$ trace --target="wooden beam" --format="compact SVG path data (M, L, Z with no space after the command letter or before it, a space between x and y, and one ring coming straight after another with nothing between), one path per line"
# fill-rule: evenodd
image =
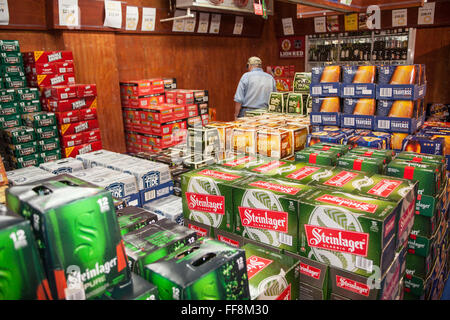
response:
M299 4L315 8L329 10L342 13L346 13L359 12L360 8L358 6L350 5L351 6L325 0L280 0L283 2L287 2L292 3Z

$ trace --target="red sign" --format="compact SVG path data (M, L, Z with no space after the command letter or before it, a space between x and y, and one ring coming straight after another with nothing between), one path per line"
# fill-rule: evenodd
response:
M192 193L186 192L186 197L189 209L204 212L219 214L224 215L225 213L225 197L223 196L208 195L202 194Z
M207 235L207 230L191 224L188 224L188 228L193 230L196 231L197 234L201 237L203 237Z
M268 172L285 164L287 163L285 162L280 161L274 160L276 161L272 161L264 165L258 167L252 170L254 171L263 173Z
M282 37L278 39L279 45L280 58L303 58L305 50L305 36L292 36L288 37Z
M291 284L289 284L287 288L274 300L291 300Z
M300 180L312 174L320 169L319 167L306 166L301 169L288 175L287 178L296 179L296 180Z
M206 169L204 170L198 173L198 174L214 178L223 180L230 181L240 178L241 176L231 174L217 171Z
M367 257L369 234L325 227L320 227L312 225L305 225L305 229L308 245L311 247L315 247L328 250L353 254Z
M222 165L227 166L234 167L254 160L257 158L247 156L245 157L228 162Z
M256 256L252 256L247 259L247 269L248 279L250 279L274 261L271 260Z
M243 226L261 229L270 230L286 233L288 232L288 214L285 212L262 209L243 207L238 207L240 216L241 222Z
M336 205L366 212L373 213L375 212L378 206L374 204L364 202L351 199L342 198L337 196L329 195L326 194L316 199L318 201Z
M388 197L401 183L401 181L395 180L383 179L367 192L373 195L384 197Z
M276 184L264 181L257 181L250 184L248 185L252 186L282 193L294 195L298 193L298 192L302 190L299 188L287 186L286 185Z
M222 235L218 235L218 240L222 242L226 243L234 247L239 248L239 242L223 236Z
M362 283L343 277L337 275L336 278L336 283L337 287L356 293L363 296L369 296L370 290L370 289L366 284Z
M326 185L334 186L338 187L342 187L358 175L357 173L356 173L344 171L341 172L324 183Z

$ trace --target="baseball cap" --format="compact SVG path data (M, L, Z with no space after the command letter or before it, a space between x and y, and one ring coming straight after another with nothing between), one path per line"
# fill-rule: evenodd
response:
M254 56L249 58L247 63L250 65L260 65L262 64L262 60L258 57Z

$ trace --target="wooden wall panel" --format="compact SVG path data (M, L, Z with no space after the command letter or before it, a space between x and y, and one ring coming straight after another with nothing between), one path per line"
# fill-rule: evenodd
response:
M38 50L60 50L63 46L62 38L59 32L33 31L27 31L5 30L0 30L0 39L18 40L22 52Z
M43 30L47 28L46 9L46 0L9 0L8 4L10 21L9 19L9 25L1 25L0 29L18 29L35 30L39 29Z
M233 97L240 78L246 70L246 61L251 56L259 56L263 61L264 66L269 65L283 65L292 64L296 65L298 71L304 71L304 59L278 59L278 45L273 30L273 19L269 18L264 27L262 37L258 39L248 38L187 36L166 36L116 35L117 56L120 81L135 79L157 77L176 77L179 88L190 89L208 89L210 96L210 106L217 108L217 120L232 121L234 104Z
M93 83L97 84L98 98L98 118L101 131L102 141L105 148L112 151L121 152L125 152L125 145L123 124L120 99L120 95L118 71L118 61L116 57L116 45L114 33L96 32L77 32L63 31L64 49L69 50L73 52L77 83Z
M428 84L427 88L426 101L428 103L450 103L450 65L448 61L450 57L450 27L445 28L421 29L417 30L416 38L415 63L425 64Z

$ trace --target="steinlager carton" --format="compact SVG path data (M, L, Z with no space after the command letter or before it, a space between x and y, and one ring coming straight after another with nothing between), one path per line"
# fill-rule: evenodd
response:
M410 152L405 151L401 152L397 155L396 159L403 159L419 163L429 163L438 165L440 169L441 175L442 173L441 181L446 181L446 160L445 156L438 155L424 154L419 154L414 152Z
M1 245L0 250L0 300L47 300L52 298L39 254L37 245L31 229L30 222L14 214L4 206L0 204L0 241Z
M233 201L234 213L236 222L235 233L244 237L278 248L293 252L297 252L298 217L299 213L298 202L298 198L300 194L312 188L288 180L256 177L250 177L245 180L234 183L233 188Z
M339 151L331 150L324 151L316 149L311 148L307 148L303 150L295 153L295 160L301 162L330 166L336 165L336 162L340 155Z
M144 269L147 264L154 262L189 244L194 243L197 238L196 232L166 219L162 219L134 231L129 232L123 236L125 244L125 250L129 260L130 270L149 280Z
M365 275L370 275L375 267L379 268L381 273L384 273L392 262L395 254L396 241L395 237L397 216L396 204L381 200L337 191L313 189L301 195L300 200L299 231L299 251L300 255L355 273Z
M315 164L304 163L299 162L289 163L273 170L268 173L273 173L276 177L280 177L286 179L291 180L298 183L306 185L313 181L319 181L322 177L326 176L327 177L332 175L332 171L334 168L330 166L323 166Z
M441 179L441 175L440 166L436 164L426 163L419 163L417 162L399 159L395 159L388 164L386 174L392 176L412 180L417 180L419 183L419 188L418 193L421 195L433 196L439 195L444 182Z
M418 217L415 213L415 209L418 189L418 182L405 179L374 174L369 177L366 177L360 180L356 180L353 184L355 188L351 193L379 199L386 201L390 201L397 204L399 211L397 226L397 247L403 245L407 239L413 228L415 221Z
M70 186L59 181L48 181L42 184L10 187L7 191L8 206L21 207L21 213L29 216L38 239L42 246L42 254L53 297L59 299L74 299L69 292L76 285L79 289L78 293L88 299L102 295L108 287L129 281L129 272L123 242L115 213L111 194L103 189L80 186ZM20 195L31 191L35 192L36 196L28 199L21 202Z
M158 300L158 292L157 287L150 283L146 280L135 273L131 273L131 282L124 285L119 285L111 289L107 290L103 296L102 295L102 300Z
M395 152L391 150L380 150L371 148L363 147L356 147L352 149L351 148L350 153L354 154L363 155L367 157L376 158L381 158L385 160L385 163L389 163L394 157L395 156Z
M182 174L182 190L183 212L184 218L198 222L233 233L235 222L233 210L233 204L232 183L238 183L249 175L242 171L231 170L218 166L211 166Z
M326 151L330 150L337 151L342 155L346 154L349 150L351 150L348 145L344 145L338 144L328 143L320 142L310 146L309 148L316 149L322 151Z
M351 153L337 159L336 166L342 168L350 169L364 172L368 174L383 174L385 169L384 159L380 158L374 158L366 157L362 155L356 155L358 154L352 155Z
M159 296L161 300L250 300L249 292L245 251L241 249L231 247L224 243L210 239L205 239L178 250L166 257L145 267L149 276L148 280L158 287Z
M355 185L362 180L367 179L371 175L364 172L354 170L339 168L334 168L330 169L327 169L320 173L311 176L311 180L308 185L314 186L320 188L337 189L344 192L351 192L355 189Z
M406 274L423 278L427 277L431 272L438 255L438 249L439 244L437 240L437 229L435 233L431 238L416 236L413 232L410 236L407 243L406 268Z
M299 294L300 275L298 271L298 267L300 262L292 257L282 253L268 250L263 247L248 243L241 248L245 251L247 269L247 273L251 300L298 300Z

